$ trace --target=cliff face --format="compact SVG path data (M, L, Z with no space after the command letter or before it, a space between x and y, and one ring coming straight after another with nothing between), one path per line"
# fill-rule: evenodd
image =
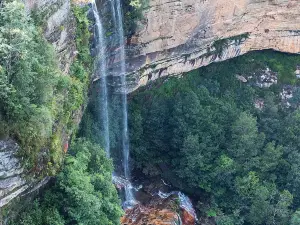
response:
M145 21L141 29L135 36L131 38L128 53L128 75L129 91L133 91L140 86L145 84L160 77L170 75L177 75L209 64L215 62L224 60L241 55L253 50L272 49L284 52L293 53L300 53L300 2L296 0L183 0L185 1L177 0L172 1L166 0L150 0L148 9L145 12Z
M19 159L17 156L19 149L18 144L12 140L0 140L0 208L6 205L12 200L17 197L24 194L28 194L36 190L48 182L50 178L46 177L42 179L37 179L33 178L29 180L25 178L25 171L22 167Z
M62 70L66 73L68 73L70 65L72 62L76 54L75 37L75 19L71 11L71 4L70 0L24 0L25 5L27 13L34 12L41 18L42 18L44 30L44 35L47 40L52 43L55 49L58 56L58 61Z
M67 74L71 64L76 54L75 38L76 22L71 10L71 4L69 0L24 0L27 13L34 12L41 18L41 25L44 29L44 36L54 47L58 57L58 62L62 71ZM49 181L49 177L39 178L27 172L21 167L22 163L20 157L18 157L19 145L14 141L10 139L6 140L0 140L0 208L4 206L17 197L35 191ZM78 124L81 117L81 110L77 110L78 118L74 118ZM41 159L45 153L41 150ZM61 137L67 142L68 137Z

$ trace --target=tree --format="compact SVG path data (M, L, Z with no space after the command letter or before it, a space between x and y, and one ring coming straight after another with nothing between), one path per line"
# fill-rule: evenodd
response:
M187 179L188 182L190 186L199 185L203 187L204 188L205 187L204 182L205 181L204 176L201 175L201 170L203 170L206 166L203 155L203 151L205 151L206 147L203 143L199 144L199 137L196 135L188 135L184 140L183 146L181 150L180 150L183 157L182 157L180 161L180 165L178 167L178 175L183 179Z
M266 223L266 222L270 216L271 211L272 207L270 203L270 196L272 196L273 192L273 188L268 188L265 186L257 186L257 187L251 195L251 200L250 207L248 216L247 214L247 219L251 224L258 225Z
M260 152L264 142L264 134L259 133L258 131L256 119L247 113L246 112L242 112L236 121L232 124L232 139L231 144L228 150L230 155L234 159L243 167L245 171L249 171L258 165L257 160L257 156Z
M283 145L287 145L296 149L299 149L300 147L300 110L298 109L295 111L287 116L283 122L283 133L281 137L281 142Z
M291 205L293 201L293 195L287 190L283 190L283 191L279 193L278 199L277 202L274 207L272 214L272 220L268 223L271 224L279 224L277 225L283 224L287 224L289 219L290 214L290 210L289 208Z
M265 177L266 180L273 180L273 182L276 178L276 169L277 169L281 159L283 155L283 147L281 146L275 146L275 143L273 142L269 143L267 143L265 147L264 147L260 156L260 162L259 167L261 176L264 177Z
M184 139L187 134L191 134L193 135L197 134L197 130L200 125L200 113L203 109L197 96L192 90L189 90L185 92L178 92L175 97L173 101L173 107L171 121L170 121L172 129L172 137L171 144L172 148L177 149L181 147L183 143Z
M121 215L120 204L116 190L112 183L112 162L107 159L104 151L97 146L80 139L76 143L70 152L75 156L68 156L64 170L58 177L58 191L62 193L64 197L62 201L66 210L68 224L75 220L80 224L96 224L111 225L118 224Z
M280 126L280 121L278 109L278 105L275 101L275 96L273 92L269 91L268 90L265 94L264 98L264 102L262 110L258 115L258 121L260 130L261 130L265 133L267 141L277 141L279 140Z
M290 221L290 225L299 225L300 223L300 211L298 210L296 211L292 214L292 216Z

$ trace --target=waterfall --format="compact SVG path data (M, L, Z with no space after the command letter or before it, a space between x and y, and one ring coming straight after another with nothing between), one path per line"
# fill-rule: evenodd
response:
M125 46L124 33L121 6L120 0L111 0L113 18L116 31L119 49L118 52L118 58L120 62L120 67L119 76L121 76L122 96L122 120L123 124L122 131L122 139L123 161L124 175L126 180L130 181L129 157L129 146L128 123L128 112L127 105L126 78L126 74L125 59L126 61L125 53L125 49L124 44ZM126 200L124 204L126 208L135 204L135 199L132 190L132 186L129 182L130 185L125 185L125 196Z
M120 64L118 72L119 78L120 76L122 93L121 94L122 103L121 107L122 113L122 141L123 163L124 177L126 181L124 186L125 192L125 198L124 207L132 207L135 203L135 199L133 193L133 187L130 182L129 153L129 146L128 123L127 100L126 85L125 50L124 43L125 45L124 35L122 13L120 0L112 0L109 1L111 8L112 13L115 32L117 41L118 49L115 56ZM100 77L100 99L102 108L101 117L103 126L104 140L104 144L107 157L110 157L110 137L109 126L108 97L108 93L107 74L109 74L107 67L106 52L106 47L105 34L102 22L98 11L97 6L95 0L92 3L92 8L95 18L96 25L98 46L99 46L97 58L96 71L100 73L98 77ZM116 176L113 180L119 180Z
M106 56L105 58L106 50L106 46L103 27L99 14L97 7L96 2L92 1L92 8L95 19L97 34L98 48L99 46L96 62L96 66L95 71L100 73L100 99L102 108L101 117L103 124L104 142L105 150L107 157L110 157L110 145L109 128L108 107L108 101L107 80L107 75Z
M122 204L125 209L134 207L137 203L134 196L133 191L138 191L138 189L133 187L130 181L131 179L129 164L129 148L128 119L128 112L126 84L126 62L125 45L123 25L121 6L120 0L109 0L110 8L112 15L112 21L114 26L115 40L117 47L113 53L115 58L112 71L108 70L107 50L108 46L106 42L105 32L101 18L95 1L92 2L92 9L94 14L96 26L97 50L97 55L95 67L95 71L100 79L100 90L101 116L104 139L104 145L107 156L111 158L110 149L114 149L114 145L109 146L111 140L113 144L113 134L110 134L110 126L108 106L112 104L108 93L111 93L109 87L113 90L114 88L119 89L114 85L108 85L108 80L107 82L108 75L120 78L121 92L120 96L121 98L121 119L121 129L122 143L119 144L122 146L123 164L123 176L113 175L113 181L116 186L125 191L125 202ZM190 199L181 192L176 192L164 193L160 191L156 194L161 198L167 198L173 195L177 195L179 199L181 208L183 209L197 220L196 214ZM179 217L178 223L182 224L180 216ZM163 181L166 186L167 184Z

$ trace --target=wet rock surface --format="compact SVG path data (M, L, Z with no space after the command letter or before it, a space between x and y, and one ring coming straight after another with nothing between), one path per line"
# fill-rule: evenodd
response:
M174 194L164 199L157 196L152 198L150 202L146 205L137 204L133 208L125 210L125 215L121 219L121 225L142 225L146 224L157 225L167 225L171 224L176 225L193 225L196 223L196 219L185 209L180 207L178 196Z
M147 206L137 205L133 208L125 211L125 217L124 215L121 219L121 224L124 225L141 225L145 224L162 225L167 225L171 224L178 225L182 224L181 221L180 217L177 213L172 210L165 208L160 209L156 206Z

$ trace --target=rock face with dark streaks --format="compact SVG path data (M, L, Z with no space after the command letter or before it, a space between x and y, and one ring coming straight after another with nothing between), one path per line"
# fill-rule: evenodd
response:
M21 162L18 156L19 148L18 144L14 141L9 139L10 140L0 140L0 208L4 206L10 202L10 201L19 196L33 191L39 188L49 181L49 176L42 179L31 178L31 179L26 178L25 171L21 164Z

